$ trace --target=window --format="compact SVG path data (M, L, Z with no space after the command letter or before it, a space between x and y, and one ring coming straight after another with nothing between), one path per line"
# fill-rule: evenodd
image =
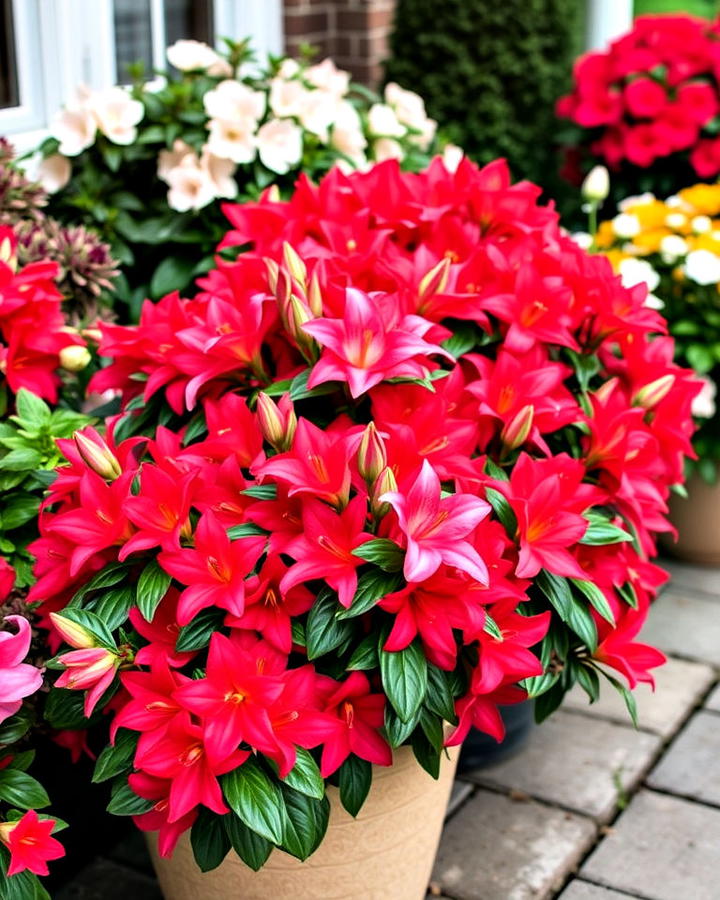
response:
M129 82L128 65L141 60L147 73L166 67L165 48L178 39L189 38L220 46L222 36L240 37L251 36L258 53L280 53L282 49L281 0L70 0L0 0L0 135L11 136L19 151L29 149L41 140L53 115L79 84L86 84L94 88Z

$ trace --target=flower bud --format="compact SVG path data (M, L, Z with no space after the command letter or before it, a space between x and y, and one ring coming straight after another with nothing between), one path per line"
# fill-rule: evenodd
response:
M366 427L359 446L358 455L358 469L361 476L370 486L374 483L387 464L387 456L384 443L374 423L370 422Z
M15 245L8 235L0 240L0 262L7 264L15 272L17 268L17 257L15 251Z
M504 425L501 434L501 440L504 450L509 452L518 448L524 444L528 437L532 428L534 419L534 407L531 403L523 407L515 414L511 420Z
M581 187L581 194L584 199L592 203L601 203L608 197L610 186L608 169L604 166L597 164L588 174L584 180Z
M390 511L391 507L389 503L380 499L384 495L389 492L397 491L397 482L391 467L385 467L378 476L372 488L371 495L371 511L376 518L382 518Z
M60 366L67 371L72 372L78 372L84 370L91 361L92 358L90 353L85 345L70 345L61 349L59 353L59 358Z
M307 303L294 293L290 298L286 311L288 323L287 327L301 352L310 363L317 359L317 345L314 339L301 327L308 322L312 321L314 317Z
M272 294L277 295L279 267L275 260L268 258L264 258L263 261L266 267L269 287Z
M297 420L292 402L288 393L284 394L277 405L266 393L260 392L257 398L257 407L256 412L259 426L265 440L279 452L289 449L292 444L297 424Z
M285 266L288 270L293 278L302 286L306 285L307 277L307 268L293 247L287 242L283 242L283 259Z
M314 316L318 317L322 316L323 310L322 296L317 271L315 271L311 277L308 288L307 295L308 304Z
M78 430L73 436L74 441L81 457L88 467L106 480L114 480L122 474L122 469L119 462L103 439L97 434L94 438Z
M420 300L424 300L432 296L445 290L447 285L451 260L445 257L424 275L420 282L418 291Z
M65 671L58 680L57 685L71 689L83 690L94 685L119 665L119 658L116 653L105 647L92 647L70 651L60 656L57 661L65 667Z
M57 613L51 611L50 617L52 624L64 641L72 647L79 649L87 649L96 647L98 642L96 637L88 629L69 619Z
M632 405L642 407L649 410L658 404L670 391L675 381L675 375L669 373L646 385L637 392L632 399Z

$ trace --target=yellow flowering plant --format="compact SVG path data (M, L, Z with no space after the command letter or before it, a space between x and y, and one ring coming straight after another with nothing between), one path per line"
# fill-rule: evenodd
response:
M662 310L675 341L677 363L691 367L705 382L705 386L694 402L693 411L699 426L694 439L698 460L692 464L707 482L715 483L720 465L720 420L715 403L716 386L720 380L720 184L699 183L662 200L649 193L627 198L619 203L616 216L600 223L594 235L575 236L607 256L627 287L643 282L648 286L647 304Z

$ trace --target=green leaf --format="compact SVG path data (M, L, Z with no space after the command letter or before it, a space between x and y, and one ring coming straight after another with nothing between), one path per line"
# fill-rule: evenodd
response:
M97 758L92 779L93 783L99 783L114 777L118 775L131 767L138 741L138 734L124 728L120 728L117 733L114 745L107 745Z
M568 581L564 578L543 569L537 575L535 579L537 587L541 590L563 621L567 623L573 603L572 593Z
M216 868L222 863L230 849L231 843L224 825L223 817L202 806L199 814L192 827L190 837L191 845L195 861L202 872L207 872Z
M273 782L254 759L248 759L245 763L222 777L221 782L224 795L229 806L249 828L268 840L278 845L282 843L284 819L283 797L277 784Z
M395 712L391 705L386 703L384 717L384 726L387 740L392 748L396 748L404 744L413 733L419 724L420 716L420 709L407 721L403 721Z
M523 680L522 684L531 699L538 697L550 690L555 685L559 678L559 672L546 672L541 675L529 677Z
M9 859L9 853L4 846L0 846L0 900L51 900L50 896L40 883L38 877L26 869L12 876L7 875Z
M322 592L311 608L308 617L306 628L306 643L308 658L311 660L337 649L353 633L353 624L338 617L337 613L342 611L334 594L327 592Z
M211 637L220 627L224 619L224 611L212 608L200 611L189 624L181 628L176 643L176 651L181 652L188 652L203 649L208 646Z
M581 639L583 643L592 653L597 649L598 639L597 627L591 613L583 603L578 601L573 598L573 601L567 623L576 635Z
M27 494L20 494L20 495L9 498L3 506L0 514L3 531L10 531L23 525L37 517L40 501L40 497Z
M237 816L232 812L223 816L225 828L233 849L246 865L255 871L259 870L267 860L273 848L273 844L252 830Z
M353 555L373 564L386 572L399 572L403 567L405 552L393 541L383 538L378 538L366 542L352 551Z
M112 649L116 648L116 643L111 632L97 614L89 610L80 607L72 606L68 606L63 609L61 613L63 617L72 622L81 626L93 635L101 645Z
M39 782L31 776L24 772L16 769L7 768L0 771L0 799L11 805L26 809L39 809L48 806L50 802L49 798L45 790Z
M33 426L40 426L48 422L51 416L51 411L49 407L41 398L24 388L20 388L16 396L16 406L17 416L22 420L23 424L27 424Z
M117 588L112 588L102 593L89 604L93 613L101 619L109 630L113 630L124 624L127 620L129 611L135 603L135 592L132 586L128 585Z
M107 566L99 572L84 585L81 589L76 592L71 601L72 606L80 605L86 596L90 593L101 588L113 586L124 580L129 571L129 566L124 563L114 563Z
M372 783L372 768L369 762L351 753L338 770L340 799L343 806L350 815L356 817L365 801Z
M499 520L505 529L508 536L514 539L517 529L517 520L514 512L508 501L503 494L491 487L486 487L485 492L487 501L489 502Z
M455 713L455 704L449 674L429 662L428 667L428 682L427 693L424 701L426 706L446 721L454 723L457 721Z
M277 498L277 484L265 484L263 485L256 485L246 488L239 492L240 494L263 500L272 500ZM253 523L245 523L249 525ZM232 530L231 528L228 533Z
M596 354L580 354L572 350L566 349L567 354L575 371L576 377L580 386L582 391L586 393L589 388L591 379L600 371L600 363Z
M23 706L17 713L0 724L0 745L7 745L15 743L25 735L32 725L34 720L32 710L29 706Z
M586 597L598 614L612 625L615 625L615 618L611 608L605 596L602 591L598 586L591 582L574 578L570 578L570 582L576 588Z
M364 638L353 651L348 662L346 667L349 671L360 670L367 670L376 669L379 664L377 634L371 633Z
M236 540L244 537L253 536L265 535L268 533L259 526L253 523L243 523L238 525L232 526L227 530L227 535L230 540Z
M136 602L139 610L147 622L152 622L155 613L159 604L167 592L171 582L171 576L160 567L158 562L155 558L145 567L139 577L137 587L137 597Z
M124 775L113 783L111 791L111 799L107 807L107 811L114 815L123 816L128 816L141 815L152 809L153 802L140 797L132 791Z
M11 451L0 459L0 469L14 472L31 471L41 466L43 459L42 455L38 450L27 448L18 448Z
M585 665L579 665L576 669L576 675L578 683L589 697L592 704L599 699L600 689L599 677L595 669Z
M281 782L295 790L319 800L325 796L325 784L316 761L308 750L296 747L296 761L295 766Z
M195 258L191 253L186 256L168 256L163 259L154 271L150 284L150 293L153 299L158 299L176 290L182 291L187 287L192 275L196 262Z
M308 388L307 383L312 370L308 368L300 373L292 379L289 390L290 398L294 402L311 397L326 395L333 393L339 388L336 382L329 382L321 384L312 389Z
M390 702L400 718L405 722L410 721L418 711L426 695L428 683L427 661L419 641L415 640L406 648L397 652L380 650L380 669L383 688Z
M353 618L366 612L374 607L383 597L398 590L404 581L398 573L385 572L380 569L373 569L361 575L358 581L358 585L351 606L347 609L340 609L337 613L337 618L341 620Z
M319 800L281 785L285 815L282 849L302 861L308 858L319 846L327 830L330 812L330 801L324 796Z
M586 513L585 518L589 523L587 530L579 542L584 545L597 546L607 545L624 542L631 542L634 538L621 528L613 524L607 518L591 513Z
M534 707L535 721L540 724L543 721L560 706L565 694L565 690L561 681L557 681L552 687L534 700Z
M413 733L411 744L415 757L420 765L435 779L439 777L441 758L441 752L435 748L422 729L420 729Z

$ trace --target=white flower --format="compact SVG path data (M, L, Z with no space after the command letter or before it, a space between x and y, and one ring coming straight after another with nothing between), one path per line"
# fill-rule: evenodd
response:
M618 204L618 208L623 212L632 207L640 205L649 205L655 201L655 195L650 192L645 192L639 195L630 196L622 200Z
M206 172L214 186L215 196L231 199L238 194L238 186L234 177L236 166L232 160L218 157L212 154L207 144L200 158L200 168Z
M684 227L687 222L687 216L683 213L678 211L668 214L665 218L665 224L670 228L678 230Z
M217 157L243 164L251 162L256 157L256 148L254 136L257 122L253 119L242 119L231 121L220 119L213 119L208 123L209 135L207 145L208 151Z
M420 133L412 136L411 140L425 148L429 145L435 134L438 124L427 116L423 99L414 92L405 90L395 83L391 82L385 87L384 98L387 104L392 107L400 123Z
M243 120L251 120L256 123L261 119L264 114L266 106L266 98L264 92L256 91L237 81L231 79L220 82L215 89L207 92L203 99L205 110L210 119L221 119L226 121L235 122Z
M374 141L373 146L373 157L376 162L381 162L390 159L402 160L404 156L404 152L402 146L394 139L382 137Z
M698 234L706 233L712 230L712 221L707 215L700 215L692 218L690 224L693 231Z
M302 130L295 124L289 120L271 119L260 128L256 137L257 150L261 161L265 167L279 174L284 174L301 161L303 147Z
M701 285L708 285L720 282L720 257L707 250L701 249L692 251L687 255L683 269L687 278Z
M350 74L345 71L338 69L332 59L327 58L320 63L309 67L304 73L305 79L316 88L323 90L337 99L343 98L348 92L350 81Z
M277 73L280 78L287 79L294 78L300 71L300 66L298 62L291 58L285 58L282 62Z
M443 151L442 158L443 164L447 171L454 174L457 170L464 157L464 151L458 146L450 143L445 146Z
M34 176L34 180L38 181L45 190L50 194L55 193L60 190L67 184L70 179L72 170L71 164L67 157L60 154L54 154L42 160L37 167Z
M179 165L182 159L188 154L194 154L193 148L181 139L176 139L173 144L173 150L161 150L158 156L157 174L160 179L167 182L167 177L170 171Z
M90 99L89 103L96 120L99 130L114 143L121 145L128 145L134 142L137 136L137 130L135 126L141 121L144 115L144 108L141 102L132 98L125 89L115 86L94 94Z
M63 156L76 156L89 147L94 143L97 129L97 123L90 110L84 107L73 108L69 106L62 109L54 118L50 127L50 134L60 142L59 151Z
M213 76L232 76L232 68L229 63L207 44L194 40L179 40L167 48L167 57L170 64L181 71L193 71L202 70Z
M659 248L661 254L664 262L670 264L674 262L680 257L684 256L688 251L688 244L681 236L674 234L663 237L660 243Z
M375 136L386 137L390 138L403 137L406 133L407 129L399 121L393 109L389 105L376 103L371 106L368 115L368 122L370 133Z
M594 242L593 236L586 232L577 232L570 235L571 239L579 246L586 251L591 248Z
M302 83L296 79L288 80L277 77L270 82L269 106L273 115L280 118L287 117L296 117L300 114L305 96L308 92Z
M595 165L590 171L583 181L581 188L581 196L585 199L594 203L598 203L604 201L608 196L610 188L609 172L605 166L599 165Z
M657 310L663 310L665 303L658 297L652 293L648 293L645 300L644 305L645 307Z
M619 272L623 286L629 288L642 283L647 285L649 292L653 291L658 287L660 280L660 276L647 261L639 259L631 258L622 260L619 265Z
M677 195L670 195L664 202L667 207L676 208L686 208L685 202Z
M367 141L363 133L360 117L353 105L347 101L341 101L338 105L330 139L331 146L339 152L350 159L359 166L363 165L366 161L364 151L367 146Z
M611 220L612 228L614 233L621 238L632 238L639 234L641 230L641 223L636 215L625 213L621 213Z
M320 138L322 142L327 143L330 127L336 119L340 101L330 93L318 89L306 92L301 101L301 108L299 114L300 122L305 129Z
M715 400L717 392L717 387L713 380L706 376L699 376L703 382L703 385L700 392L693 398L691 408L692 415L701 418L711 419L716 414L716 405Z
M168 205L173 209L182 213L191 210L198 210L206 206L216 198L215 185L206 166L202 167L196 154L192 153L184 156L178 165L168 172L166 179L170 187L167 198Z

